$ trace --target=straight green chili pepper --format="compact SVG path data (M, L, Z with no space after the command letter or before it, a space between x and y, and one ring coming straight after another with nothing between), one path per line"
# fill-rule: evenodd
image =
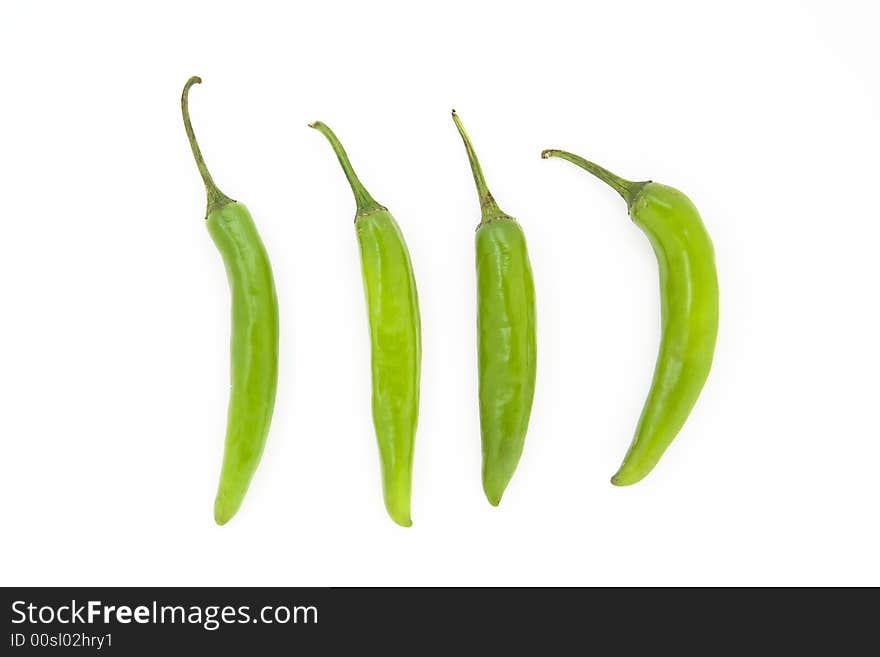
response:
M398 524L406 527L412 524L410 512L413 452L418 416L421 349L420 317L417 290L409 253L400 229L390 212L374 200L358 179L340 142L328 126L320 121L309 125L323 134L330 143L351 186L357 206L354 222L360 250L361 264L371 338L372 400L373 421L379 449L385 507L390 517Z
M635 432L633 441L612 483L621 486L638 482L650 472L681 429L698 398L711 368L718 329L719 295L713 245L697 210L688 197L676 189L650 181L642 182L628 181L589 161L565 151L544 150L542 158L557 157L570 161L613 187L626 201L631 218L646 234L653 247L659 266L662 336L651 387Z
M207 197L206 223L209 232L223 259L231 294L230 394L223 461L214 509L215 522L223 526L238 511L261 457L272 417L277 386L279 321L277 300L272 271L267 254L250 214L245 206L229 198L218 189L209 173L194 134L188 111L188 96L191 85L202 82L199 77L191 77L182 92L181 103L184 125L195 160L205 186Z
M464 143L476 186L482 215L475 238L477 285L477 326L479 393L482 459L482 480L484 492L491 505L497 506L520 460L527 431L535 389L536 369L536 319L534 283L524 233L517 221L500 209L489 191L476 154L459 118L453 109L452 117Z

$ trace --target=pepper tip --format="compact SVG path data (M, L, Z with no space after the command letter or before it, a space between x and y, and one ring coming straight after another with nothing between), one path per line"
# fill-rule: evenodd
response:
M402 527L411 527L413 523L412 522L411 517L408 513L404 516L389 513L389 515L393 521L398 525Z
M610 481L614 486L618 487L622 487L629 486L636 483L641 480L642 477L628 477L619 470L611 479Z
M484 487L484 493L488 502L494 507L498 507L502 498L504 491L503 489L499 491L497 490L490 490Z
M215 499L214 510L214 519L217 525L222 526L228 523L236 513L240 505L240 501L236 504L230 506L228 498L224 495L218 494Z

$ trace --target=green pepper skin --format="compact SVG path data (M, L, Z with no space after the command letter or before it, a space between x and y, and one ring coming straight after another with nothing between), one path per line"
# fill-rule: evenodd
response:
M480 226L476 233L477 306L479 398L482 454L482 479L485 495L492 505L497 506L519 462L523 449L534 395L536 375L536 317L534 284L524 234L518 223L511 219L500 219Z
M351 185L357 204L355 227L358 241L371 341L372 397L372 415L379 450L384 500L387 512L394 522L405 527L411 526L411 493L414 444L418 420L421 350L420 316L416 284L408 249L399 227L390 212L371 197L357 178L340 143L331 129L319 121L310 126L323 133L333 148Z
M660 286L662 335L652 383L630 447L612 483L619 486L634 484L649 474L685 423L701 392L712 365L719 320L719 292L713 245L697 210L687 196L672 187L652 182L633 182L622 179L587 160L563 151L548 150L541 157L558 157L568 160L592 173L616 189L627 203L632 220L649 238L658 262Z
M363 281L370 328L372 384L372 414L380 455L384 499L388 515L401 526L411 526L410 508L413 453L418 418L421 348L420 317L416 285L408 251L402 233L389 211L381 209L356 217L355 225L360 251Z
M191 86L202 81L197 76L186 82L181 101L185 127L196 162L204 182L208 199L206 222L209 233L222 257L231 293L230 389L224 454L214 509L215 520L220 526L229 521L239 509L260 460L268 433L275 403L278 372L279 314L273 275L267 254L250 214L245 206L230 199L217 188L208 172L191 126L188 109L188 93Z
M222 525L234 515L240 506L261 458L273 414L278 374L279 314L273 275L267 254L250 214L243 204L232 203L210 213L207 218L208 230L223 259L231 293L231 361L230 378L231 382L223 463L215 503L215 521Z
M475 238L477 286L477 324L479 399L482 457L482 480L484 492L491 505L497 506L519 463L525 442L535 390L537 353L536 342L536 310L534 282L524 232L517 221L500 210L488 189L474 150L457 114L453 111L453 119L463 140L477 188L482 214Z

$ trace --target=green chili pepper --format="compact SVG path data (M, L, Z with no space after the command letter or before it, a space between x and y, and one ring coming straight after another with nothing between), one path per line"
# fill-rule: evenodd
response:
M718 329L719 295L713 245L698 212L688 197L676 189L653 182L635 182L624 180L601 167L573 154L557 150L544 150L542 158L558 157L569 161L591 173L614 188L626 201L631 218L646 234L653 247L659 267L662 336L652 384L635 432L635 436L621 466L611 481L620 486L637 483L652 470L684 424L702 389L711 368Z
M500 209L489 191L475 152L459 118L453 109L452 117L463 140L476 185L481 209L481 221L476 230L477 323L479 398L482 456L482 482L485 495L492 505L497 506L520 460L527 431L534 394L536 373L536 319L534 283L524 234L518 222Z
M274 280L267 254L250 214L244 205L230 199L217 188L207 169L191 125L188 108L188 94L192 85L201 82L201 78L193 77L186 82L181 99L183 119L190 145L205 186L207 197L206 221L208 230L223 259L231 293L231 382L223 463L214 508L215 521L221 525L231 519L241 504L261 457L272 417L277 385L279 320Z
M413 452L418 416L421 349L420 317L416 284L408 250L399 227L390 212L371 197L357 177L340 142L328 126L319 121L309 125L323 134L330 143L352 188L357 206L354 222L359 245L371 340L372 384L372 407L374 426L379 449L385 507L390 517L401 526L411 526L410 510Z

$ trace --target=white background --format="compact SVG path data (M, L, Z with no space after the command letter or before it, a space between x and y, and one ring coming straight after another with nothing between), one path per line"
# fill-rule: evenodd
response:
M880 433L877 426L880 321L878 51L874 3L743 2L727 7L701 2L543 2L220 3L5 3L0 11L0 245L0 497L2 504L1 582L7 585L427 585L880 584ZM684 190L700 209L716 248L723 305L715 366L692 417L655 471L639 485L620 490L608 483L626 449L650 381L659 338L658 286L654 254L613 191L566 162L538 158L544 147L561 147L592 158L625 177L662 181ZM499 509L490 508L481 491L476 390L473 231L480 214L465 154L448 113L456 107L473 139L496 199L526 230L538 292L539 370L532 420L521 464ZM215 527L211 510L222 450L228 388L229 297L221 261L204 227L204 194L181 125L178 94L193 73L205 79L190 95L194 126L219 187L248 205L267 245L275 271L282 322L279 396L264 459L241 511L227 527ZM369 191L394 212L407 238L420 290L424 345L421 415L416 450L412 529L399 528L384 515L370 411L368 338L349 188L325 140L305 125L319 118L336 129Z

